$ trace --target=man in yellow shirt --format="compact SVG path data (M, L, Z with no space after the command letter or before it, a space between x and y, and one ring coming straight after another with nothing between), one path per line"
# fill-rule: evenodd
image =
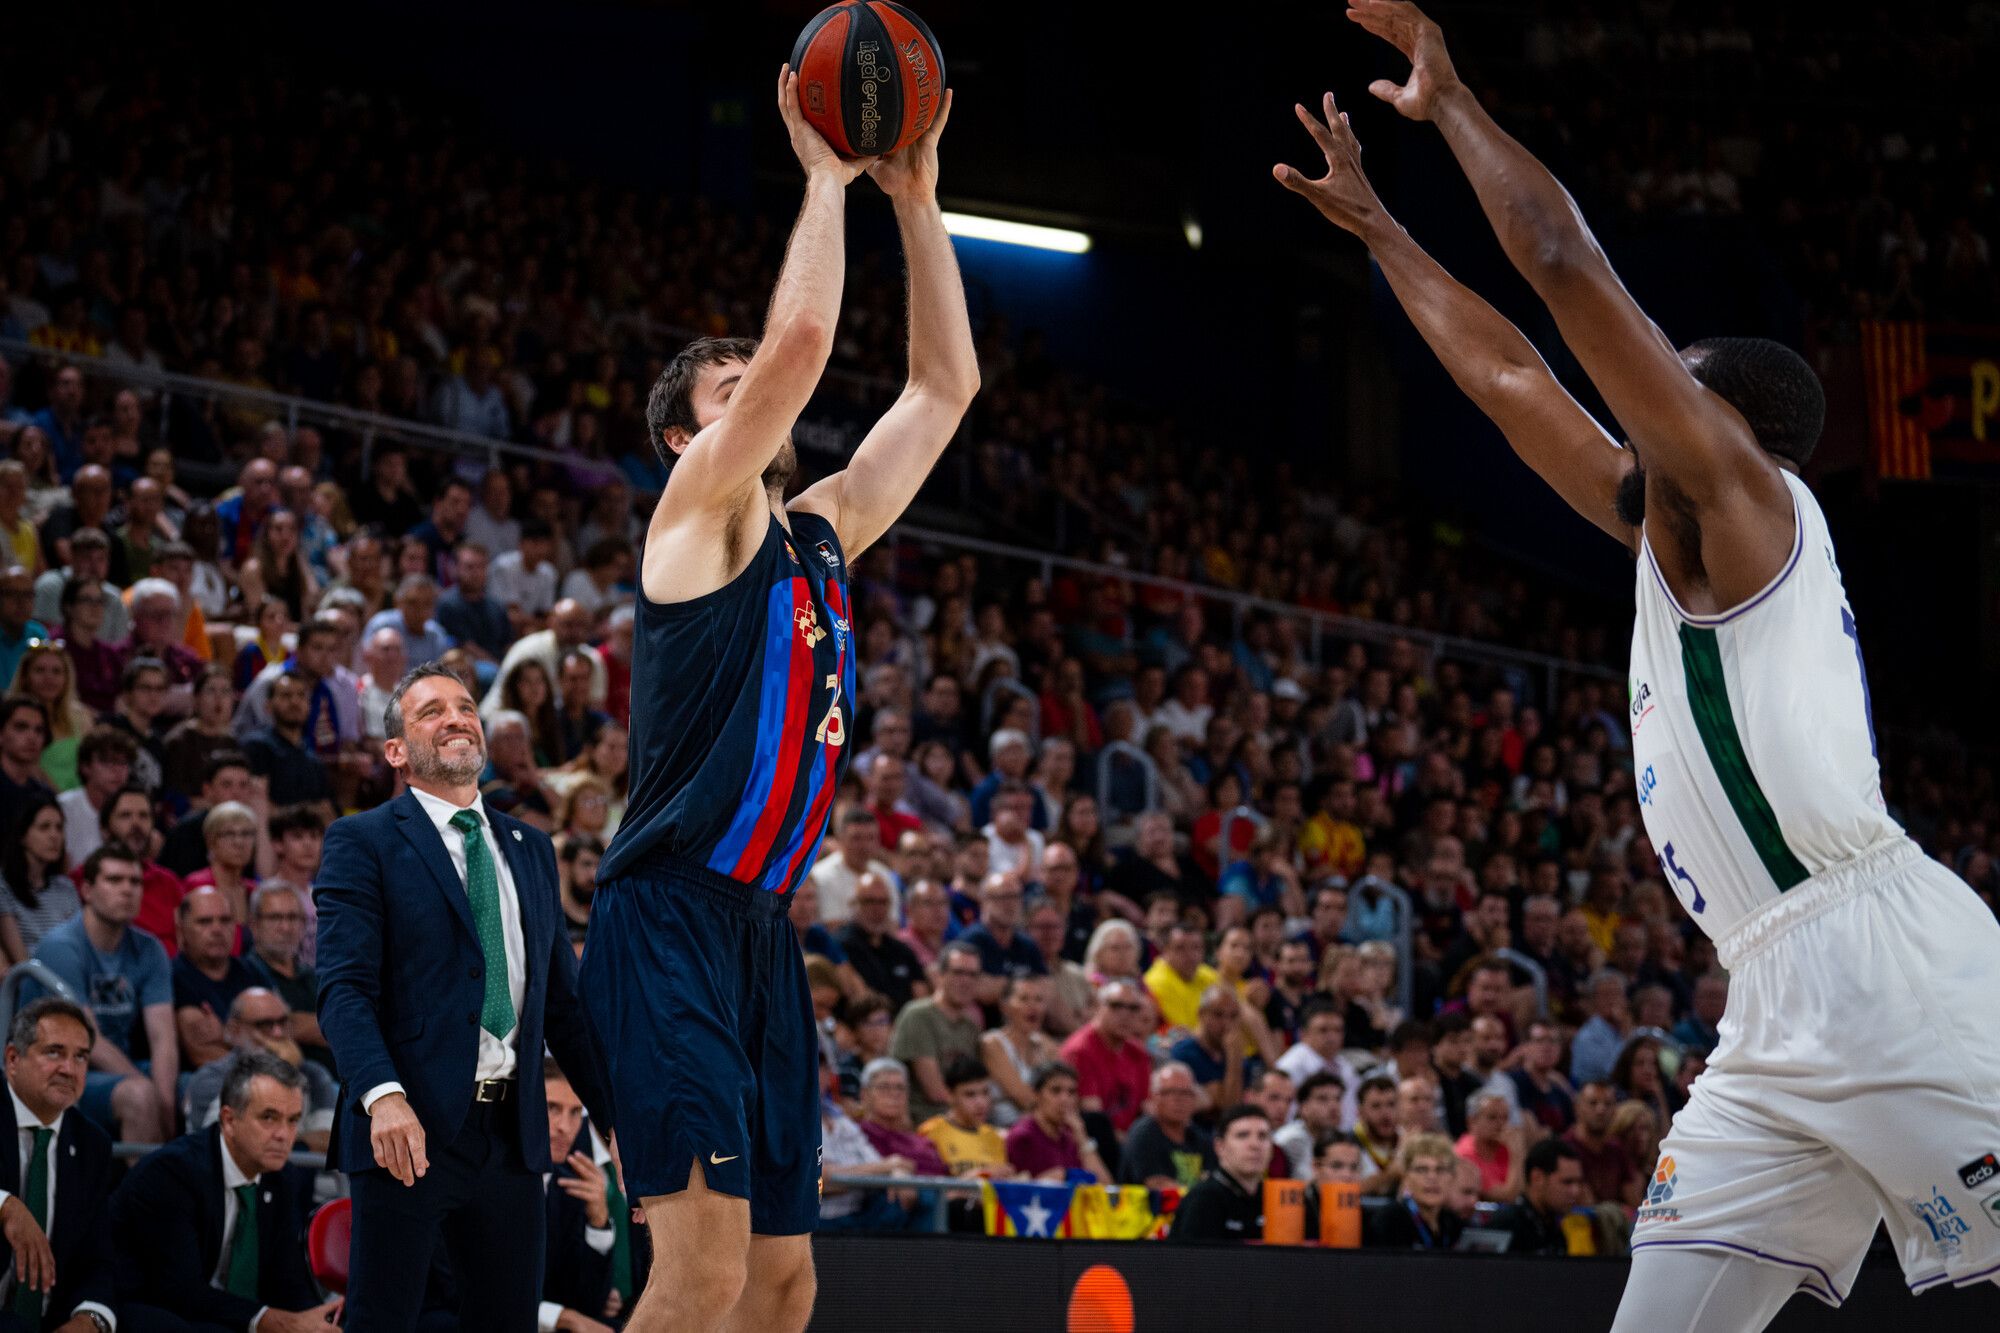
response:
M1004 1138L987 1120L993 1098L988 1071L980 1061L962 1056L952 1062L944 1074L949 1096L947 1113L930 1118L918 1126L918 1132L931 1142L954 1177L980 1173L1001 1180L1014 1174L1006 1159Z
M1321 791L1317 810L1301 829L1298 840L1299 850L1306 862L1305 873L1310 880L1336 874L1348 882L1357 878L1365 867L1367 852L1365 837L1354 819L1357 801L1354 783L1347 779L1327 780Z
M1201 997L1207 988L1219 980L1214 968L1203 962L1203 936L1199 930L1185 925L1175 925L1170 930L1162 952L1145 974L1143 980L1159 1007L1166 1027L1194 1031L1198 1024Z

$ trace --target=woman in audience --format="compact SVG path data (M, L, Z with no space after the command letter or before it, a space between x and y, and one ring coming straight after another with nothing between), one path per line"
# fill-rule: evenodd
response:
M14 437L13 458L22 464L27 476L27 492L22 514L38 526L53 512L69 502L69 490L60 480L56 461L46 433L39 427L26 424Z
M997 1128L1008 1128L1033 1105L1032 1081L1034 1069L1060 1055L1054 1040L1042 1029L1052 993L1048 977L1031 975L1010 977L1001 998L1002 1026L982 1034L979 1052L994 1082L995 1092L989 1118Z
M253 625L240 627L237 632L241 643L234 660L231 683L237 691L246 690L267 665L285 660L289 651L285 641L293 631L294 623L284 598L275 594L265 594L257 605Z
M608 785L593 775L586 774L567 785L557 810L557 827L567 835L589 837L608 843L609 837L606 828L610 821L612 795Z
M23 800L0 829L5 841L0 847L0 951L9 967L31 956L46 931L74 917L82 907L76 886L63 872L66 821L55 798L37 793Z
M1100 988L1113 980L1124 980L1143 986L1141 971L1142 952L1138 931L1130 922L1115 918L1100 923L1093 932L1085 949L1083 966L1093 985Z
M1056 831L1049 840L1064 842L1075 850L1081 875L1080 896L1089 899L1101 890L1113 861L1107 848L1100 808L1095 795L1074 792L1064 801Z
M1621 1101L1635 1101L1649 1108L1662 1135L1670 1128L1677 1105L1674 1091L1670 1089L1662 1075L1661 1044L1655 1037L1635 1035L1626 1041L1613 1067L1611 1079Z
M1454 1147L1458 1156L1478 1168L1478 1197L1492 1203L1513 1204L1520 1196L1524 1183L1526 1145L1521 1128L1510 1124L1508 1100L1498 1092L1483 1091L1473 1094L1467 1104L1467 1130Z
M256 813L246 804L229 800L213 807L202 820L202 831L209 864L185 878L186 890L214 886L229 900L238 924L236 953L247 947L247 924L249 920L249 896L258 883L251 869L257 854L261 823Z
M60 641L42 640L29 646L17 669L9 691L25 694L41 705L50 725L49 740L41 755L41 768L56 791L65 791L78 786L77 749L83 737L96 724L92 712L77 699L71 662Z
M918 746L912 759L918 773L928 781L939 799L934 798L921 804L918 813L960 835L971 832L969 801L963 793L953 789L957 771L957 761L950 747L940 740L932 739Z
M1406 1138L1397 1153L1396 1166L1402 1182L1400 1192L1390 1204L1368 1215L1364 1223L1364 1245L1388 1249L1451 1250L1464 1229L1464 1219L1446 1205L1457 1170L1457 1157L1448 1138L1434 1133L1417 1133Z
M547 773L547 786L560 795L566 793L571 786L588 778L594 778L603 784L609 795L607 827L602 836L608 843L624 813L629 752L627 731L614 722L601 727L595 741L573 761Z
M280 508L269 511L256 537L252 554L237 575L245 608L260 608L267 594L281 598L292 620L302 620L316 599L319 582L301 548L300 520L292 511Z
M547 670L539 660L524 657L510 669L501 683L500 698L504 709L519 712L528 719L535 761L538 767L552 768L562 762L562 743L560 721L555 700L555 692Z
M72 577L64 581L61 599L63 649L70 661L77 696L91 711L107 715L114 707L128 649L126 644L109 642L100 637L107 610L107 595L100 582Z
M1270 979L1255 953L1250 930L1244 926L1234 926L1224 931L1215 949L1214 960L1218 983L1233 987L1241 1000L1239 1025L1243 1031L1246 1051L1261 1056L1267 1065L1274 1065L1286 1049L1283 1040L1272 1031L1263 1011L1271 996Z

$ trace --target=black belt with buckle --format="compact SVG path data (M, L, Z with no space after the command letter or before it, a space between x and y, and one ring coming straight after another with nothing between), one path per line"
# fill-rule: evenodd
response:
M505 1101L512 1097L516 1086L516 1079L491 1079L476 1082L472 1099L476 1103L497 1103Z

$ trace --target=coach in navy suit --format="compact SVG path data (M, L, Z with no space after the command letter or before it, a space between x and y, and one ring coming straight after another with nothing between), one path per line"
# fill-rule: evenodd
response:
M0 1123L13 1150L0 1153L0 1310L0 1333L42 1333L46 1330L97 1330L109 1328L116 1299L114 1258L109 1222L113 1147L107 1134L73 1108L83 1091L93 1033L87 1014L72 1001L48 996L24 1006L13 1019L5 1050L8 1096L0 1101ZM29 1187L32 1181L46 1191L38 1201Z
M483 806L477 784L487 758L476 701L449 671L423 665L398 682L387 703L385 756L411 789L382 807L337 821L328 831L316 885L320 1022L344 1081L332 1133L331 1162L352 1176L353 1232L345 1326L352 1333L405 1332L415 1328L433 1252L442 1237L457 1279L462 1327L494 1333L534 1333L545 1242L542 1173L552 1168L540 1072L546 1043L595 1119L609 1110L576 993L575 957L562 924L554 850L546 834Z

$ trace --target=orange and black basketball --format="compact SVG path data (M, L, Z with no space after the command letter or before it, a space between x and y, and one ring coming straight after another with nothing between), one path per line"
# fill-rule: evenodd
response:
M941 104L946 81L941 52L927 24L908 8L885 0L835 4L816 15L799 35L791 56L791 66L798 74L800 103L805 116L836 152L848 158L884 155L908 146L928 129Z

